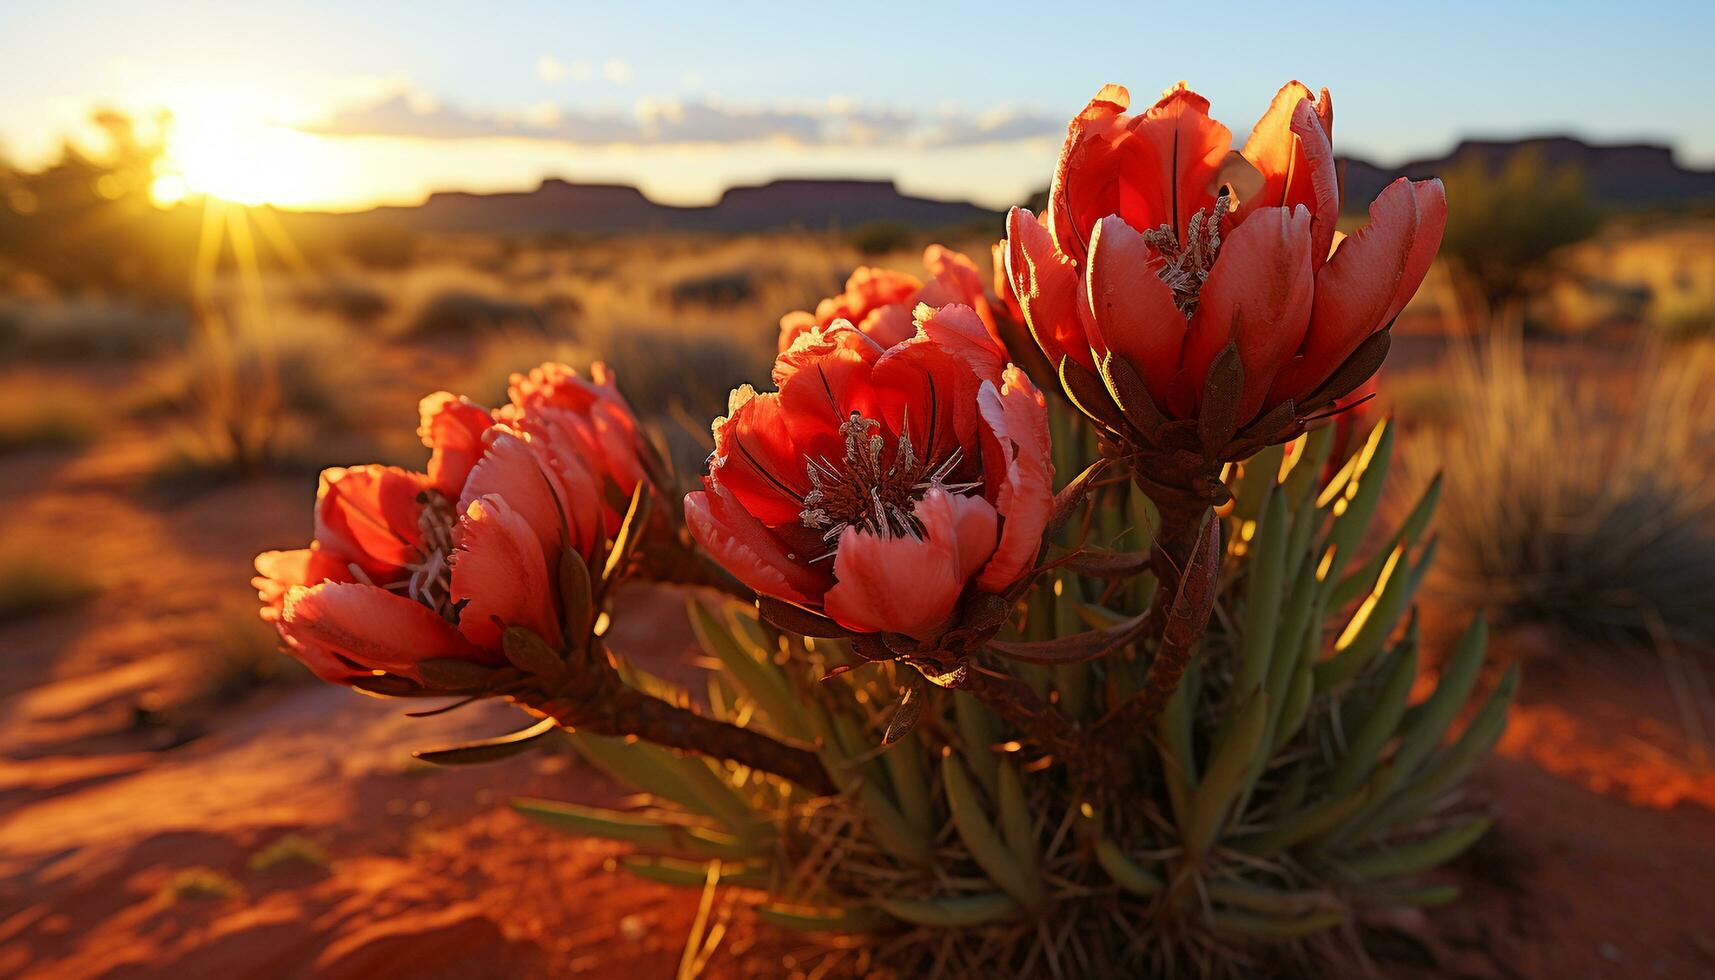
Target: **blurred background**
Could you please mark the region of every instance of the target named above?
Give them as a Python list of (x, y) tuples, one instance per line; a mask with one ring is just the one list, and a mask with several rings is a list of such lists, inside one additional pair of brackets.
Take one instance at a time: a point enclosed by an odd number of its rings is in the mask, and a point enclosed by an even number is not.
[[(1706, 912), (1715, 867), (1715, 202), (1715, 6), (1684, 3), (1454, 3), (1408, 11), (1334, 2), (1310, 10), (1022, 5), (527, 4), (22, 2), (0, 14), (0, 976), (671, 975), (697, 899), (613, 874), (614, 845), (545, 836), (504, 809), (511, 794), (611, 802), (619, 790), (560, 751), (471, 770), (428, 770), (409, 750), (508, 728), (502, 705), (415, 721), (395, 705), (309, 684), (256, 617), (250, 557), (307, 541), (318, 469), (375, 460), (420, 467), (415, 400), (436, 388), (501, 401), (509, 373), (549, 358), (614, 366), (622, 388), (693, 480), (730, 387), (766, 378), (781, 315), (835, 293), (859, 264), (915, 271), (932, 241), (965, 251), (985, 270), (1007, 207), (1042, 201), (1067, 119), (1106, 81), (1129, 84), (1136, 104), (1185, 77), (1241, 140), (1286, 79), (1332, 88), (1351, 231), (1378, 190), (1399, 174), (1445, 180), (1451, 216), (1440, 261), (1404, 315), (1365, 422), (1395, 415), (1406, 469), (1398, 501), (1442, 473), (1439, 558), (1422, 617), (1438, 644), (1477, 607), (1501, 624), (1495, 658), (1527, 662), (1524, 690), (1499, 753), (1477, 785), (1502, 811), (1499, 829), (1460, 863), (1469, 899), (1430, 918), (1402, 918), (1376, 957), (1385, 976), (1715, 976)], [(614, 646), (668, 665), (692, 644), (672, 598), (639, 594)], [(795, 953), (738, 918), (707, 976), (790, 967)]]

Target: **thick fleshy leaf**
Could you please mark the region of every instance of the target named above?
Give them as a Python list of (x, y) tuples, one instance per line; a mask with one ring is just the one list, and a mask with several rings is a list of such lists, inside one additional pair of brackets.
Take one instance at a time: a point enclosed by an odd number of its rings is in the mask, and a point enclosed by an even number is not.
[(1143, 613), (1105, 628), (1042, 641), (989, 641), (988, 648), (1004, 657), (1038, 665), (1069, 665), (1083, 663), (1105, 656), (1139, 637), (1148, 618), (1148, 613)]

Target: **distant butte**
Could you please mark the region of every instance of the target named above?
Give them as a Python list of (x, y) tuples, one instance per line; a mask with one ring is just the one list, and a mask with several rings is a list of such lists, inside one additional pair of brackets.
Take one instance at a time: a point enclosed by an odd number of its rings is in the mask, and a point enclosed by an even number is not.
[[(482, 232), (528, 234), (595, 234), (653, 232), (741, 233), (791, 229), (853, 228), (867, 223), (886, 222), (922, 229), (967, 225), (997, 227), (1003, 213), (967, 202), (940, 200), (904, 194), (889, 180), (837, 179), (782, 179), (759, 185), (732, 187), (713, 205), (685, 207), (657, 203), (634, 186), (608, 183), (575, 183), (556, 178), (543, 181), (535, 190), (497, 193), (437, 192), (419, 206), (381, 208), (350, 215), (297, 215), (296, 221), (344, 223), (384, 223), (424, 232)], [(1400, 176), (1428, 178), (1474, 156), (1493, 169), (1521, 150), (1539, 151), (1549, 166), (1573, 165), (1582, 170), (1596, 204), (1617, 210), (1677, 206), (1715, 200), (1715, 172), (1681, 167), (1668, 146), (1651, 144), (1592, 145), (1565, 135), (1513, 140), (1465, 140), (1447, 155), (1386, 167), (1356, 158), (1343, 158), (1346, 204), (1360, 214), (1388, 183)]]

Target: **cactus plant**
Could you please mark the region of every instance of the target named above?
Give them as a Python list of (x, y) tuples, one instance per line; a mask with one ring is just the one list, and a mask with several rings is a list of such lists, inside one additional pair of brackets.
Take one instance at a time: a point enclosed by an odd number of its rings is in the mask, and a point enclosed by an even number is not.
[[(767, 624), (746, 604), (699, 594), (688, 607), (703, 649), (724, 668), (709, 675), (708, 712), (815, 749), (840, 793), (819, 799), (759, 771), (610, 736), (576, 733), (573, 744), (596, 766), (651, 796), (646, 811), (618, 813), (540, 801), (517, 801), (519, 811), (550, 826), (634, 844), (620, 867), (651, 880), (702, 888), (710, 881), (757, 890), (760, 916), (783, 929), (877, 933), (891, 961), (907, 969), (1075, 976), (1153, 969), (1220, 973), (1262, 963), (1263, 949), (1336, 933), (1366, 907), (1449, 902), (1457, 891), (1428, 875), (1480, 837), (1489, 820), (1456, 791), (1471, 766), (1498, 738), (1517, 679), (1513, 670), (1482, 698), (1474, 698), (1486, 635), (1480, 618), (1463, 633), (1428, 697), (1408, 704), (1420, 661), (1412, 596), (1434, 554), (1428, 528), (1438, 489), (1431, 486), (1401, 526), (1365, 550), (1394, 442), (1386, 422), (1326, 481), (1318, 480), (1332, 439), (1326, 429), (1256, 455), (1236, 470), (1221, 602), (1191, 669), (1149, 731), (1127, 733), (1118, 745), (1120, 783), (1096, 794), (1072, 781), (1066, 761), (1029, 752), (1020, 733), (969, 693), (951, 692), (916, 708), (899, 703), (908, 668), (888, 663), (853, 672), (849, 641), (798, 636)], [(1040, 581), (1010, 631), (1014, 637), (1066, 635), (1125, 621), (1147, 606), (1152, 591), (1132, 582), (1063, 570)], [(1144, 642), (1091, 662), (1011, 668), (1079, 725), (1095, 726), (1141, 686), (1152, 652)], [(1135, 551), (1149, 521), (1148, 501), (1127, 486), (1104, 487), (1088, 533)], [(691, 697), (634, 671), (629, 680), (656, 695)], [(1064, 446), (1088, 437), (1070, 417), (1055, 419)], [(886, 740), (901, 711), (922, 712), (908, 734)], [(1061, 529), (1064, 545), (1084, 530)]]

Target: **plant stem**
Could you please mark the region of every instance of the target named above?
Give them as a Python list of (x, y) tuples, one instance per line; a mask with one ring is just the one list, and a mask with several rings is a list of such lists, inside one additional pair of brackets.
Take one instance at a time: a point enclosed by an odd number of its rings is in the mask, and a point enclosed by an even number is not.
[[(1218, 590), (1221, 547), (1219, 521), (1204, 498), (1155, 485), (1147, 487), (1162, 517), (1153, 560), (1159, 585), (1151, 618), (1161, 623), (1161, 635), (1140, 691), (1110, 712), (1097, 726), (1099, 732), (1125, 733), (1149, 728), (1178, 687), (1197, 643), (1204, 631)], [(1107, 744), (1121, 744), (1124, 740), (1112, 739)]]
[(787, 779), (820, 795), (838, 792), (815, 752), (790, 746), (757, 731), (713, 719), (623, 685), (602, 691), (600, 697), (552, 697), (531, 693), (515, 695), (515, 699), (555, 719), (564, 728), (614, 736), (633, 736), (665, 747), (728, 760)]

